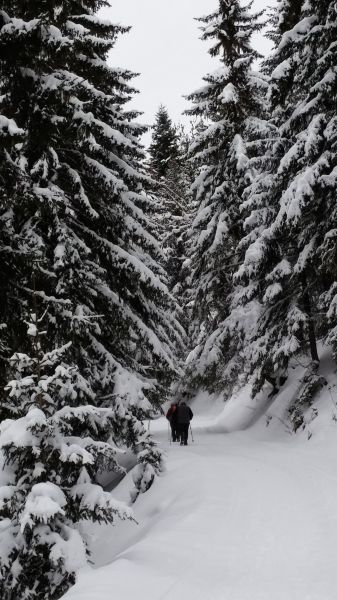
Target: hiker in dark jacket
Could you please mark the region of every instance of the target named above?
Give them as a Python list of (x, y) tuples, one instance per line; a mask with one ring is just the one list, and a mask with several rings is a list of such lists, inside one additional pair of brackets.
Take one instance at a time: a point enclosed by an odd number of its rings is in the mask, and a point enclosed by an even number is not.
[(187, 406), (185, 402), (181, 402), (183, 403), (179, 404), (176, 410), (176, 416), (178, 427), (180, 438), (180, 445), (188, 445), (188, 434), (190, 425), (190, 421), (191, 421), (193, 417), (193, 413), (191, 409)]
[(171, 428), (172, 442), (179, 441), (179, 437), (177, 421), (177, 403), (173, 402), (172, 402), (170, 407), (166, 415), (166, 417), (170, 423)]

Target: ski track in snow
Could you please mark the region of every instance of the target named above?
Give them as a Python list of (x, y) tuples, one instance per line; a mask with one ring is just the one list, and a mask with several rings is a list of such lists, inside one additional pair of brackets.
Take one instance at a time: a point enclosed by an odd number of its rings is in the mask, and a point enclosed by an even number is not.
[[(138, 525), (120, 522), (115, 526), (89, 526), (96, 568), (82, 571), (75, 587), (66, 594), (66, 600), (190, 600), (337, 600), (337, 563), (336, 552), (337, 530), (337, 427), (331, 421), (325, 433), (320, 432), (308, 442), (303, 436), (275, 435), (261, 424), (247, 431), (225, 434), (207, 432), (204, 420), (194, 419), (195, 443), (183, 448), (176, 444), (168, 445), (165, 420), (154, 423), (155, 435), (167, 451), (167, 470), (156, 482), (150, 493), (141, 496), (134, 507)], [(112, 494), (119, 499), (126, 499), (130, 483), (130, 473)]]

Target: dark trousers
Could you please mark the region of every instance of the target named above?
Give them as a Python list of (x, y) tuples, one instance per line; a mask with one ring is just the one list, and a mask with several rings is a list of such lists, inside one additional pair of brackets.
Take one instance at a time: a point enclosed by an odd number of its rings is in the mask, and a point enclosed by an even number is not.
[(180, 423), (179, 425), (180, 441), (185, 445), (187, 445), (188, 440), (189, 424), (190, 423)]
[(175, 423), (170, 422), (171, 430), (171, 434), (173, 443), (174, 442), (180, 439), (179, 430), (178, 425)]

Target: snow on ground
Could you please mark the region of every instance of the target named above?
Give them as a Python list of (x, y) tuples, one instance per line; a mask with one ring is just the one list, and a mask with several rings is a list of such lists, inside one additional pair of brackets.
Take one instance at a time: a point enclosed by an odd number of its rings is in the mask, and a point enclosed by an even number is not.
[[(134, 508), (138, 525), (127, 522), (119, 523), (114, 526), (91, 526), (85, 530), (91, 539), (95, 567), (81, 571), (76, 586), (65, 595), (65, 600), (238, 600), (336, 600), (337, 594), (337, 425), (335, 421), (337, 393), (332, 380), (319, 399), (319, 415), (310, 425), (310, 429), (295, 435), (289, 433), (284, 420), (285, 410), (298, 385), (296, 374), (267, 410), (269, 426), (265, 415), (266, 399), (251, 401), (246, 392), (236, 397), (237, 412), (231, 402), (224, 408), (222, 403), (216, 403), (218, 415), (204, 411), (205, 402), (200, 397), (193, 405), (196, 414), (193, 424), (195, 442), (186, 447), (168, 443), (166, 422), (163, 418), (151, 424), (153, 432), (167, 453), (167, 469), (148, 493), (139, 498)], [(128, 500), (130, 485), (130, 473), (112, 493), (117, 499)], [(232, 431), (249, 427), (246, 431)]]

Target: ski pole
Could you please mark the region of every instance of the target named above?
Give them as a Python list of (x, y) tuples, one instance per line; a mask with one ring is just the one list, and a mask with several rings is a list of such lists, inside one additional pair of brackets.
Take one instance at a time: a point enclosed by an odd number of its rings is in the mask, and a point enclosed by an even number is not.
[(170, 446), (172, 442), (172, 438), (170, 430), (170, 425), (168, 421), (168, 439), (170, 443)]
[(193, 432), (192, 427), (190, 423), (191, 437), (193, 444), (194, 442)]

